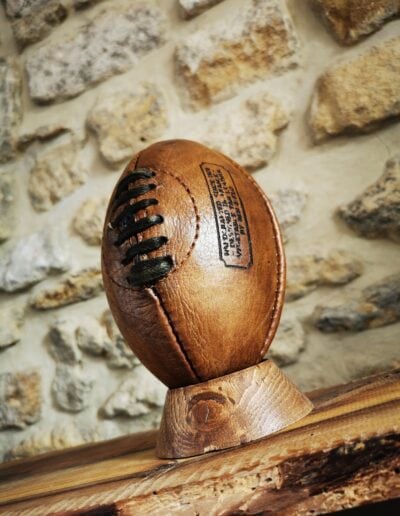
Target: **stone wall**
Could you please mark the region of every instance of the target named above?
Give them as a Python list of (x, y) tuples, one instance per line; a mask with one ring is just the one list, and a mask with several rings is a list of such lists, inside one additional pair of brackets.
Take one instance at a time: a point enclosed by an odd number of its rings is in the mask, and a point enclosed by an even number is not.
[(142, 430), (157, 425), (166, 389), (144, 370), (122, 340), (108, 312), (99, 269), (99, 245), (106, 201), (126, 160), (137, 150), (155, 140), (179, 137), (197, 139), (228, 154), (249, 169), (273, 202), (285, 235), (289, 273), (286, 304), (280, 329), (270, 354), (304, 390), (334, 384), (399, 365), (400, 275), (399, 252), (400, 218), (400, 125), (400, 27), (398, 2), (318, 0), (303, 2), (292, 0), (158, 0), (144, 2), (123, 0), (3, 0), (0, 16), (0, 298), (0, 456), (9, 459)]

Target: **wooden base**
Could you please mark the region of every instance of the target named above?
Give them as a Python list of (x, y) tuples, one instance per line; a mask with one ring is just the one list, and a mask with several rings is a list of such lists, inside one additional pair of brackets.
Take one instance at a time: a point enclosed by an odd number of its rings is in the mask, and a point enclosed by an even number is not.
[(189, 457), (213, 451), (237, 446), (266, 436), (283, 429), (307, 415), (313, 408), (312, 404), (281, 371), (272, 361), (266, 360), (254, 366), (208, 381), (168, 391), (156, 447), (156, 455), (160, 458), (176, 458)]

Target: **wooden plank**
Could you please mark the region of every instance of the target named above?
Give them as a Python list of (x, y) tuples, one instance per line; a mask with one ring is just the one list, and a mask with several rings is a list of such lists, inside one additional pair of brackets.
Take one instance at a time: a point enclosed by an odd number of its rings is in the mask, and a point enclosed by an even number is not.
[(142, 432), (129, 436), (125, 436), (106, 441), (93, 444), (86, 444), (59, 451), (50, 452), (27, 459), (14, 460), (12, 462), (0, 464), (0, 482), (6, 480), (34, 475), (39, 471), (43, 473), (70, 468), (76, 466), (81, 466), (117, 457), (121, 457), (126, 454), (141, 451), (155, 447), (157, 432), (155, 429), (147, 432)]
[(309, 393), (315, 405), (315, 411), (286, 430), (244, 446), (188, 459), (174, 460), (157, 459), (154, 453), (155, 431), (121, 438), (7, 464), (0, 466), (0, 513), (5, 514), (49, 514), (87, 511), (91, 508), (112, 514), (256, 514), (270, 510), (274, 514), (316, 514), (369, 502), (400, 497), (400, 370), (342, 386)]

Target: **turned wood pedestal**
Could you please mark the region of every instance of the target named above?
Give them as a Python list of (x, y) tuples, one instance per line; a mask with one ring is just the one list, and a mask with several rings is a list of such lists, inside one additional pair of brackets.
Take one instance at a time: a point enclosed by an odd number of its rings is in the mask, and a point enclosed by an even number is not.
[(184, 387), (168, 390), (155, 453), (161, 458), (179, 458), (197, 455), (211, 451), (237, 446), (261, 438), (283, 429), (307, 415), (312, 409), (312, 404), (272, 361), (266, 360), (257, 365), (208, 381)]

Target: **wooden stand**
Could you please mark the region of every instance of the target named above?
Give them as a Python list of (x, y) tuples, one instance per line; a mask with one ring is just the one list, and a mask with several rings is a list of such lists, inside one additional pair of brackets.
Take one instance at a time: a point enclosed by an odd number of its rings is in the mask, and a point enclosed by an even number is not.
[(272, 361), (266, 360), (254, 366), (208, 381), (168, 391), (159, 433), (156, 450), (157, 456), (161, 458), (178, 458), (194, 456), (208, 452), (237, 446), (266, 436), (283, 429), (307, 415), (313, 408), (312, 404), (281, 371)]

